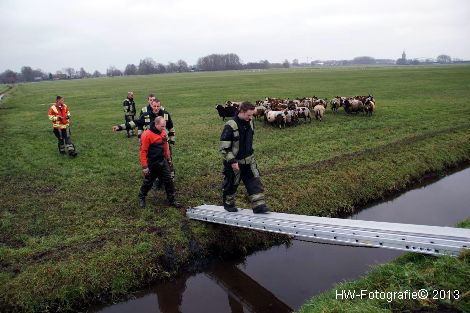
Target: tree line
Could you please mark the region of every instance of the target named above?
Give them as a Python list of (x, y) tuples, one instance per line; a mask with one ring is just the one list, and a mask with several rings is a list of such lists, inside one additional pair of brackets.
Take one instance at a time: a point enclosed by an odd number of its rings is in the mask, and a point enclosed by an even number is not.
[(151, 58), (147, 58), (140, 60), (139, 64), (129, 64), (122, 70), (114, 66), (109, 66), (104, 74), (96, 70), (92, 73), (87, 72), (83, 67), (77, 70), (71, 67), (64, 68), (53, 74), (44, 72), (39, 69), (33, 69), (29, 66), (23, 66), (19, 73), (9, 70), (0, 73), (0, 83), (4, 83), (11, 84), (21, 82), (28, 82), (48, 80), (87, 78), (107, 76), (111, 77), (116, 76), (143, 75), (197, 71), (210, 71), (233, 70), (283, 68), (309, 66), (338, 66), (362, 64), (396, 64), (401, 65), (406, 64), (437, 63), (446, 64), (462, 61), (457, 59), (453, 60), (449, 55), (439, 55), (436, 60), (429, 59), (425, 62), (416, 60), (409, 60), (403, 57), (397, 60), (377, 59), (367, 56), (357, 57), (351, 60), (334, 60), (324, 61), (318, 60), (307, 63), (299, 63), (298, 59), (295, 59), (290, 62), (286, 59), (281, 63), (271, 63), (267, 60), (261, 60), (258, 62), (253, 62), (243, 63), (237, 54), (231, 53), (226, 54), (212, 54), (199, 58), (196, 65), (190, 66), (183, 59), (176, 62), (171, 62), (166, 65), (157, 62)]

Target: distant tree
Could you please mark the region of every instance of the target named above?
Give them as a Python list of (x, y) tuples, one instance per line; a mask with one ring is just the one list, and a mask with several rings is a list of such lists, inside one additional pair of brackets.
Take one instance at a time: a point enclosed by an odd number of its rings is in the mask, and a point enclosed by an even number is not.
[(170, 62), (169, 63), (166, 67), (166, 72), (171, 73), (178, 72), (178, 67), (176, 63)]
[(0, 82), (6, 84), (13, 84), (19, 82), (19, 74), (11, 70), (7, 70), (0, 74)]
[(163, 64), (159, 63), (157, 63), (155, 67), (155, 73), (164, 73), (168, 70), (167, 69)]
[(137, 75), (138, 73), (138, 69), (136, 65), (132, 64), (127, 64), (127, 65), (124, 71), (124, 75)]
[(116, 76), (122, 76), (122, 71), (118, 69), (114, 66), (111, 66), (107, 69), (106, 74), (106, 75), (111, 77)]
[(81, 67), (78, 73), (79, 77), (82, 78), (87, 78), (91, 76), (90, 73), (89, 73), (82, 67)]
[(229, 54), (212, 54), (198, 59), (197, 68), (200, 70), (207, 71), (230, 70), (234, 70), (244, 68), (240, 60), (239, 56), (233, 53)]
[(96, 69), (92, 75), (92, 76), (96, 78), (96, 77), (100, 77), (103, 75), (97, 70)]
[(282, 64), (284, 68), (289, 68), (290, 66), (290, 64), (288, 60), (286, 58), (285, 60)]
[(413, 65), (419, 65), (420, 63), (421, 62), (417, 59), (414, 59), (410, 61), (410, 64)]
[(146, 58), (142, 60), (141, 59), (138, 68), (138, 73), (142, 75), (145, 75), (152, 74), (156, 73), (156, 62), (151, 58)]
[(188, 64), (183, 60), (182, 61), (181, 59), (177, 61), (177, 65), (179, 73), (180, 72), (188, 72), (189, 70)]
[(452, 63), (452, 60), (450, 56), (448, 55), (446, 55), (442, 54), (444, 55), (439, 55), (436, 60), (439, 63), (445, 64)]
[(293, 59), (292, 64), (294, 66), (299, 66), (299, 62), (298, 59)]
[(358, 57), (355, 57), (352, 61), (353, 64), (375, 64), (376, 62), (374, 58), (369, 56), (362, 56)]
[(23, 80), (29, 82), (33, 81), (34, 79), (34, 73), (31, 67), (29, 66), (23, 66), (21, 69), (21, 75)]
[(49, 73), (48, 76), (49, 80), (52, 80), (53, 78), (53, 77), (52, 73)]
[(68, 78), (72, 78), (75, 74), (75, 69), (74, 69), (70, 67), (66, 67), (68, 68), (64, 68), (63, 70), (68, 77)]

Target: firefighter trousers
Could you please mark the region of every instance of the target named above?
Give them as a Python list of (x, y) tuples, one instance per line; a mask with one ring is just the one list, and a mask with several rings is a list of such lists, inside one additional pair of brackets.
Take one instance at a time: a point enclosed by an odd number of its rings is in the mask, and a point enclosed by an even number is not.
[(65, 154), (67, 148), (68, 153), (72, 155), (75, 153), (75, 147), (71, 140), (70, 135), (70, 131), (68, 127), (63, 129), (57, 128), (53, 128), (53, 132), (56, 137), (58, 140), (58, 147), (59, 151), (61, 154)]
[(171, 177), (171, 172), (169, 164), (167, 160), (163, 158), (163, 160), (155, 162), (151, 165), (149, 165), (150, 173), (145, 176), (139, 193), (139, 198), (145, 198), (148, 193), (152, 187), (154, 183), (157, 178), (162, 182), (165, 188), (167, 198), (168, 202), (172, 203), (175, 199), (175, 194), (176, 192), (174, 183)]
[(261, 205), (265, 205), (264, 189), (261, 182), (258, 168), (254, 159), (250, 164), (239, 164), (240, 171), (234, 171), (231, 166), (231, 164), (224, 161), (224, 167), (223, 174), (224, 176), (222, 190), (223, 188), (223, 198), (224, 206), (228, 208), (235, 208), (235, 204), (236, 192), (241, 181), (243, 181), (251, 202), (253, 208), (257, 207)]

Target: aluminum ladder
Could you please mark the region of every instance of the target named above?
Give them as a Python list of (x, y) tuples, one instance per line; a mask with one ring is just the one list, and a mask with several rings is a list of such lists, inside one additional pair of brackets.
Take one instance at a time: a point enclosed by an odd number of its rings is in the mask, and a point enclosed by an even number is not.
[(463, 249), (470, 249), (470, 229), (382, 222), (308, 216), (273, 212), (266, 214), (254, 214), (251, 210), (241, 209), (237, 212), (227, 212), (220, 206), (204, 204), (187, 210), (187, 216), (191, 219), (263, 231), (290, 235), (298, 239), (313, 241), (323, 241), (343, 243), (354, 245), (377, 247), (437, 255), (445, 255), (458, 256)]

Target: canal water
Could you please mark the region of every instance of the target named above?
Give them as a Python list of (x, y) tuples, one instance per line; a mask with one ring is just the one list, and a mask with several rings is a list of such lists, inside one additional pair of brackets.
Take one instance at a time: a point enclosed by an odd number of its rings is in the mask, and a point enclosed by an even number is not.
[[(358, 278), (369, 270), (371, 265), (388, 262), (404, 252), (377, 248), (356, 247), (332, 244), (293, 241), (290, 245), (278, 246), (252, 254), (243, 260), (214, 263), (203, 272), (184, 275), (173, 281), (153, 286), (137, 295), (132, 300), (105, 307), (95, 308), (94, 312), (107, 313), (142, 312), (162, 313), (175, 312), (187, 313), (192, 312), (216, 313), (227, 312), (237, 313), (242, 312), (289, 312), (297, 309), (313, 296), (331, 288), (337, 283)], [(438, 180), (434, 180), (381, 203), (370, 205), (350, 218), (354, 219), (416, 224), (446, 226), (453, 226), (458, 222), (470, 217), (470, 166)]]

